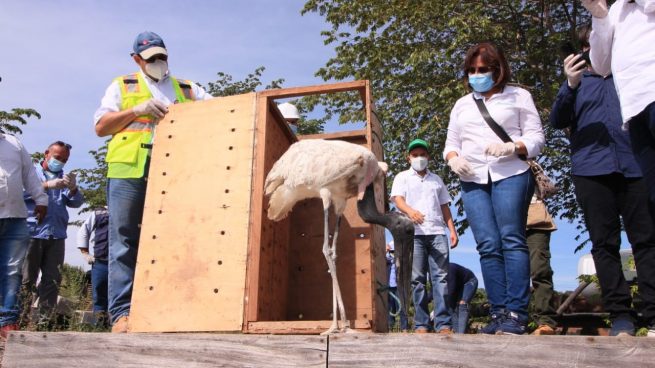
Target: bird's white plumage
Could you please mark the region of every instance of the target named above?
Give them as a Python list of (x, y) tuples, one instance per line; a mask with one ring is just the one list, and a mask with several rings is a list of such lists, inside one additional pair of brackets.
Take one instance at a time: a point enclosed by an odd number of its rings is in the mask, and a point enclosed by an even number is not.
[(364, 183), (364, 187), (373, 180), (380, 170), (387, 167), (383, 162), (379, 164), (374, 154), (365, 147), (343, 141), (315, 139), (317, 140), (304, 140), (294, 143), (273, 166), (266, 179), (265, 186), (265, 194), (270, 195), (268, 215), (269, 219), (278, 220), (284, 218), (297, 202), (305, 198), (320, 197), (320, 189), (327, 189), (330, 193), (336, 211), (342, 210), (341, 206), (349, 198), (357, 194), (358, 186)]

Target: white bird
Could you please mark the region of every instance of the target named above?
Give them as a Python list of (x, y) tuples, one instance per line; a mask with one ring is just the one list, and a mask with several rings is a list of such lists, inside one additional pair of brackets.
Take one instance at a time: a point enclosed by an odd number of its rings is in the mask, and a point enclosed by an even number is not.
[[(372, 184), (378, 177), (382, 178), (387, 170), (387, 163), (379, 162), (371, 151), (362, 146), (342, 141), (332, 140), (308, 139), (293, 143), (274, 165), (268, 174), (265, 183), (265, 194), (270, 195), (268, 211), (268, 218), (275, 221), (285, 218), (297, 202), (307, 198), (322, 198), (324, 214), (324, 232), (323, 253), (327, 261), (333, 284), (333, 321), (331, 326), (324, 334), (340, 331), (346, 332), (350, 329), (346, 324), (345, 310), (337, 278), (336, 265), (336, 245), (341, 217), (345, 209), (347, 200), (357, 195), (361, 203), (366, 192), (367, 206), (358, 203), (359, 214), (365, 221), (385, 225), (386, 217), (378, 213), (375, 204)], [(336, 219), (334, 236), (330, 247), (329, 240), (328, 218), (330, 205), (334, 208)], [(413, 224), (406, 218), (400, 221), (403, 233), (410, 230), (413, 237)], [(339, 329), (337, 321), (337, 305), (343, 328)], [(368, 209), (363, 216), (361, 208)]]

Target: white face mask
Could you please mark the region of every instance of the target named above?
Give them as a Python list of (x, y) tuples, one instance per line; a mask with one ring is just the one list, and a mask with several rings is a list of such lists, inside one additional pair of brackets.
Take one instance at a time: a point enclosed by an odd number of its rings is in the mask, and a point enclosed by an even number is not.
[(157, 81), (162, 80), (168, 73), (168, 65), (166, 61), (159, 59), (151, 63), (146, 63), (145, 68), (145, 73), (149, 76)]
[(420, 172), (426, 169), (427, 165), (428, 165), (428, 161), (427, 157), (415, 157), (411, 158), (411, 166), (415, 171)]

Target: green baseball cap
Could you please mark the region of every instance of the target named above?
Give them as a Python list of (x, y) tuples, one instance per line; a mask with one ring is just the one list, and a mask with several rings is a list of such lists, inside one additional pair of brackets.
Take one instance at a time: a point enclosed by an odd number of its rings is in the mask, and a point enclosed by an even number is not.
[(428, 144), (427, 142), (421, 139), (415, 139), (409, 143), (407, 150), (408, 152), (414, 149), (415, 148), (419, 147), (423, 148), (427, 151), (429, 151)]

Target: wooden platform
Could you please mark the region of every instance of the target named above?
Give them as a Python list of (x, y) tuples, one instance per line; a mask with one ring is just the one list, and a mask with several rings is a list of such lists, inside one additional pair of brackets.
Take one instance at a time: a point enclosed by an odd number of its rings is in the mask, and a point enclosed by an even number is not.
[(627, 337), (623, 338), (572, 336), (511, 336), (457, 335), (449, 336), (406, 334), (372, 334), (366, 333), (332, 336), (299, 336), (223, 334), (138, 334), (13, 332), (6, 345), (2, 367), (115, 367), (214, 367), (219, 366), (246, 367), (383, 367), (566, 367), (655, 367), (655, 339)]

